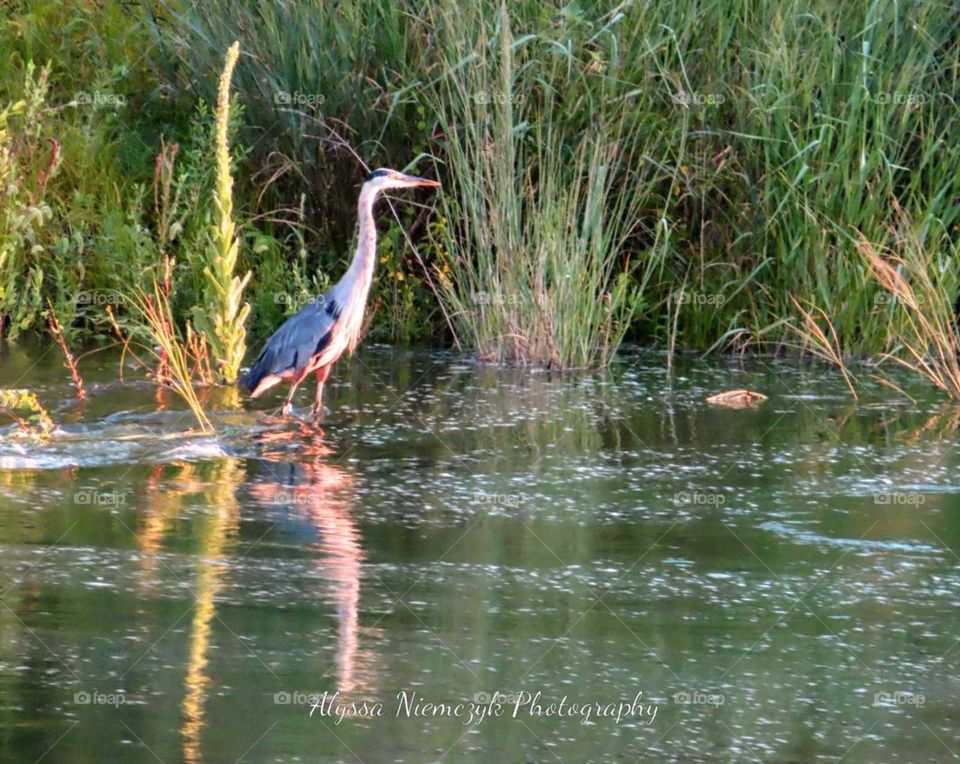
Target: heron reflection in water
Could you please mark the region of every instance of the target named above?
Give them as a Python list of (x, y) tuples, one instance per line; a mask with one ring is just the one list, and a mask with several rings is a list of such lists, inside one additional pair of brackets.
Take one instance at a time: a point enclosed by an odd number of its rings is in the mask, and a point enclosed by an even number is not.
[[(364, 652), (359, 646), (359, 604), (363, 555), (360, 535), (350, 513), (354, 502), (352, 477), (346, 470), (318, 459), (305, 463), (283, 463), (283, 479), (279, 479), (277, 463), (268, 465), (273, 481), (259, 482), (250, 489), (257, 499), (269, 504), (290, 503), (299, 515), (308, 521), (317, 538), (315, 547), (318, 552), (317, 567), (322, 577), (330, 583), (329, 593), (336, 607), (339, 626), (335, 666), (337, 673), (337, 689), (343, 696), (369, 684), (368, 679), (372, 674), (372, 656)], [(329, 669), (317, 678), (321, 680), (328, 675)]]

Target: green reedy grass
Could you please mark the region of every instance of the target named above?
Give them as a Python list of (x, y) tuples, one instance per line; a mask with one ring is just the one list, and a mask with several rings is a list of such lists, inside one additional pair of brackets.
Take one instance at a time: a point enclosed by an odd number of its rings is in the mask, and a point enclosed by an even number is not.
[[(426, 65), (429, 45), (421, 11), (409, 3), (375, 3), (350, 0), (333, 5), (320, 0), (240, 6), (228, 0), (206, 0), (199, 4), (165, 0), (162, 14), (147, 16), (157, 47), (156, 65), (176, 93), (196, 93), (209, 101), (214, 101), (213, 75), (220, 70), (222, 51), (238, 39), (245, 54), (233, 78), (256, 144), (254, 160), (261, 185), (277, 187), (277, 195), (268, 194), (269, 203), (289, 209), (303, 193), (306, 212), (321, 241), (336, 244), (342, 257), (355, 229), (356, 184), (363, 178), (354, 151), (372, 166), (404, 166), (427, 145), (426, 127), (419, 128), (414, 83), (406, 77)], [(312, 256), (312, 266), (340, 265), (334, 259)]]
[[(453, 278), (440, 280), (463, 343), (475, 348), (482, 359), (565, 368), (605, 364), (618, 346), (638, 303), (622, 256), (648, 194), (650, 165), (639, 162), (638, 142), (628, 112), (630, 101), (623, 89), (603, 81), (592, 90), (581, 80), (594, 76), (602, 80), (610, 73), (586, 74), (591, 60), (582, 60), (551, 37), (530, 35), (514, 39), (505, 5), (494, 18), (447, 3), (433, 17), (439, 41), (448, 58), (446, 72), (427, 92), (443, 137), (445, 169), (452, 182), (441, 197), (441, 209), (452, 225), (444, 230), (443, 247), (452, 255)], [(562, 115), (594, 106), (602, 113), (589, 131), (566, 123)], [(578, 104), (568, 103), (569, 94), (579, 92), (584, 100)]]
[(743, 132), (762, 137), (748, 145), (749, 176), (758, 180), (756, 207), (758, 225), (751, 234), (753, 258), (748, 267), (762, 268), (763, 299), (750, 299), (751, 329), (756, 333), (791, 313), (787, 295), (800, 294), (829, 314), (846, 352), (884, 348), (888, 322), (868, 320), (877, 290), (848, 230), (853, 227), (872, 240), (884, 238), (889, 222), (889, 200), (897, 196), (910, 212), (944, 235), (957, 220), (957, 212), (949, 201), (949, 188), (956, 187), (957, 147), (943, 140), (960, 127), (957, 110), (950, 102), (949, 69), (956, 66), (957, 53), (943, 46), (953, 33), (933, 5), (905, 7), (882, 3), (855, 3), (843, 8), (816, 3), (812, 13), (796, 2), (767, 6), (766, 19), (758, 19), (758, 28), (771, 31), (758, 54), (753, 54), (739, 93), (732, 93), (731, 102), (745, 116)]

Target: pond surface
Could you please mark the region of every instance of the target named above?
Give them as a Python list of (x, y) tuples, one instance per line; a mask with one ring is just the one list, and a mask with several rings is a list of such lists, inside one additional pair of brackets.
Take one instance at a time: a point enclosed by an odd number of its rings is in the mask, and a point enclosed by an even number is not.
[[(117, 383), (117, 358), (94, 355), (83, 364), (90, 397), (76, 403), (57, 352), (7, 350), (0, 359), (0, 385), (33, 388), (63, 430), (48, 444), (28, 444), (0, 427), (0, 760), (15, 762), (277, 762), (944, 761), (960, 752), (960, 512), (957, 441), (960, 411), (906, 378), (912, 401), (868, 380), (857, 404), (832, 371), (778, 361), (678, 359), (670, 376), (662, 354), (626, 351), (608, 371), (564, 375), (478, 367), (459, 356), (370, 346), (338, 368), (327, 387), (324, 429), (273, 418), (276, 398), (215, 410), (217, 436), (198, 436), (180, 402), (144, 383)], [(756, 408), (729, 410), (705, 405), (706, 395), (741, 386), (765, 392), (770, 399)], [(297, 402), (306, 410), (314, 391), (305, 388)]]

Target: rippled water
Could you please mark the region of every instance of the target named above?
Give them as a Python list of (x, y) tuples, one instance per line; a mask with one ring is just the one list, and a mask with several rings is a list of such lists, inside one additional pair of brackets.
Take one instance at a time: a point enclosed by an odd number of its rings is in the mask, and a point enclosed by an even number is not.
[[(660, 354), (629, 351), (606, 372), (557, 374), (479, 367), (456, 355), (367, 347), (328, 382), (323, 429), (272, 417), (275, 400), (216, 410), (217, 436), (198, 436), (178, 402), (142, 383), (117, 383), (117, 358), (87, 362), (88, 401), (76, 404), (56, 355), (16, 350), (0, 358), (0, 386), (30, 386), (49, 407), (62, 430), (47, 444), (26, 443), (3, 428), (0, 450), (0, 754), (4, 761), (218, 762), (804, 761), (942, 761), (960, 752), (958, 589), (960, 541), (956, 444), (960, 412), (904, 379), (915, 402), (870, 383), (858, 404), (829, 370), (774, 361), (679, 360), (671, 378)], [(734, 386), (762, 390), (770, 399), (757, 409), (725, 410), (705, 405), (705, 396)], [(365, 701), (371, 714), (339, 719)]]

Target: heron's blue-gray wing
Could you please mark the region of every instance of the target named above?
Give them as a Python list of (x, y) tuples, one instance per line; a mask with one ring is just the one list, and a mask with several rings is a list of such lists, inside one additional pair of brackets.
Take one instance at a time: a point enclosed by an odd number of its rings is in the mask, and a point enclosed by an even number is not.
[(241, 380), (241, 384), (249, 391), (253, 391), (266, 376), (281, 374), (291, 369), (295, 374), (301, 372), (318, 353), (329, 343), (332, 330), (342, 309), (330, 295), (323, 295), (289, 318), (267, 341), (259, 356), (247, 373)]

